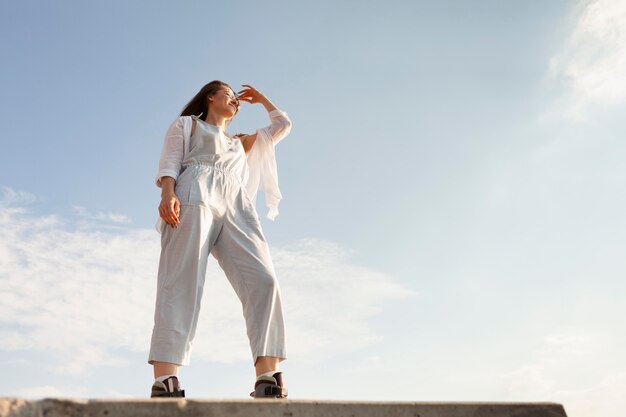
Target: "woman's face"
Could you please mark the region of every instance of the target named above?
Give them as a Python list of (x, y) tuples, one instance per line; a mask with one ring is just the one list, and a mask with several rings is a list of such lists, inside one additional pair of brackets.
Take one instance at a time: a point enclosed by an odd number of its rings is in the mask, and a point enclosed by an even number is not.
[(240, 103), (235, 94), (230, 88), (224, 86), (212, 96), (212, 100), (211, 105), (214, 111), (218, 112), (224, 116), (228, 119), (233, 118), (238, 112)]

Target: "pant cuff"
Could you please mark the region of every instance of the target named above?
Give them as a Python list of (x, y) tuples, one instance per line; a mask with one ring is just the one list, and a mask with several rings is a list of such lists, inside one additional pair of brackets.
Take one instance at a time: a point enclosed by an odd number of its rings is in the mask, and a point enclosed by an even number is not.
[(256, 366), (256, 364), (258, 357), (263, 356), (268, 356), (275, 357), (279, 358), (279, 363), (287, 359), (287, 354), (286, 350), (278, 349), (280, 350), (268, 350), (264, 352), (260, 353), (259, 353), (253, 357), (253, 365)]
[(151, 354), (148, 359), (149, 364), (153, 365), (155, 361), (159, 362), (163, 362), (172, 363), (181, 366), (185, 366), (189, 365), (189, 355), (180, 357), (180, 355), (172, 354)]

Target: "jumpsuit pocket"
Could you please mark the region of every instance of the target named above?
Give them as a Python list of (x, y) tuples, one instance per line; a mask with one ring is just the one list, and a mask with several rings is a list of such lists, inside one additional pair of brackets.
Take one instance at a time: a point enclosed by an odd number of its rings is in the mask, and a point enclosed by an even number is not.
[(177, 182), (174, 190), (175, 194), (179, 201), (179, 203), (183, 205), (188, 203), (189, 191), (189, 184), (188, 184), (181, 182)]
[(185, 205), (189, 203), (190, 186), (191, 184), (190, 177), (191, 177), (190, 173), (191, 169), (185, 168), (181, 173), (176, 181), (175, 187), (174, 191), (179, 200), (180, 204)]
[(210, 198), (209, 185), (213, 180), (212, 170), (198, 166), (193, 167), (190, 167), (185, 170), (185, 175), (181, 176), (180, 185), (177, 194), (179, 197), (181, 202), (190, 205), (206, 205)]

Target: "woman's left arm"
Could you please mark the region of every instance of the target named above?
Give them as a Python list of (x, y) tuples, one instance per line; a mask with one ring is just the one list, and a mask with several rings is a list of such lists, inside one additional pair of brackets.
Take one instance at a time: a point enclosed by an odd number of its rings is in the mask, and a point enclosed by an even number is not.
[[(264, 95), (253, 87), (249, 85), (244, 85), (245, 89), (239, 92), (239, 100), (248, 102), (252, 104), (261, 103), (268, 112), (270, 119), (270, 125), (264, 128), (276, 144), (289, 134), (292, 125), (291, 121), (286, 112), (279, 109)], [(242, 140), (246, 153), (250, 150), (256, 139), (256, 133), (244, 136)]]

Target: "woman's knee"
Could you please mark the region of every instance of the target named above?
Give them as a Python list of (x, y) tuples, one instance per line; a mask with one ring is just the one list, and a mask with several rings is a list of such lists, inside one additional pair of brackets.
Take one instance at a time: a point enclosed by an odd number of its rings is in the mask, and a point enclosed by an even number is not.
[(276, 275), (273, 271), (259, 271), (257, 284), (258, 283), (260, 289), (265, 292), (272, 293), (278, 290), (279, 284)]

